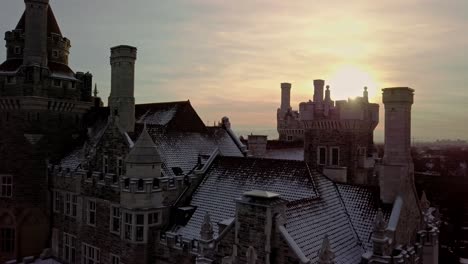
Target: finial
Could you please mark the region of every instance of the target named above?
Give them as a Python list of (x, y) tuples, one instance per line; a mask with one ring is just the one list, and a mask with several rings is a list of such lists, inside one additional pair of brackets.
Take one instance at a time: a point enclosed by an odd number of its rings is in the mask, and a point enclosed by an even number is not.
[(97, 83), (95, 84), (94, 93), (94, 97), (97, 97), (98, 93), (99, 93), (97, 89)]
[(331, 85), (326, 85), (326, 90), (329, 90), (330, 86)]
[(364, 88), (364, 91), (367, 91), (368, 89), (368, 87), (366, 85)]
[(374, 233), (377, 232), (384, 232), (387, 226), (387, 224), (384, 218), (383, 213), (381, 209), (382, 208), (379, 208), (375, 219), (374, 222)]
[(423, 211), (424, 212), (429, 209), (430, 205), (430, 203), (428, 199), (427, 198), (425, 191), (423, 191), (422, 194), (420, 201), (421, 208)]
[(333, 251), (331, 249), (329, 240), (328, 235), (325, 235), (324, 239), (323, 240), (322, 245), (319, 251), (318, 252), (318, 264), (332, 264), (336, 263), (334, 261), (335, 255)]
[(213, 238), (213, 225), (212, 225), (209, 212), (206, 212), (203, 223), (201, 227), (200, 236), (201, 234), (201, 239), (206, 240), (212, 240)]

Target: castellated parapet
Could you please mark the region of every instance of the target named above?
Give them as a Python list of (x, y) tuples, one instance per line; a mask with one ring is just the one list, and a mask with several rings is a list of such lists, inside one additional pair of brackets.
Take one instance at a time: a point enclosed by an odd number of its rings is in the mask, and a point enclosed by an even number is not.
[(137, 54), (137, 48), (130, 46), (122, 45), (111, 48), (111, 55), (110, 59), (111, 69), (111, 93), (109, 97), (109, 106), (112, 116), (118, 117), (120, 126), (127, 132), (133, 132), (135, 123), (135, 108), (134, 87), (135, 65)]

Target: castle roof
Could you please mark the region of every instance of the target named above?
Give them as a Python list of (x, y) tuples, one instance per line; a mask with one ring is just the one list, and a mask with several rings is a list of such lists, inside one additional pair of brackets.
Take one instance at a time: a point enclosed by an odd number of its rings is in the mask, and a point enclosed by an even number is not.
[[(50, 5), (49, 5), (48, 9), (47, 22), (47, 35), (49, 35), (52, 33), (60, 35), (62, 35), (60, 28), (54, 14)], [(23, 12), (23, 14), (20, 19), (15, 29), (16, 30), (22, 30), (24, 33), (27, 29), (26, 30), (25, 16), (25, 12)]]
[[(219, 233), (217, 224), (235, 216), (235, 200), (241, 197), (245, 191), (260, 190), (277, 193), (287, 202), (286, 219), (285, 228), (304, 255), (314, 263), (319, 259), (317, 253), (322, 246), (324, 236), (328, 236), (330, 245), (336, 256), (335, 263), (359, 263), (363, 253), (372, 248), (369, 238), (372, 231), (373, 220), (378, 211), (378, 194), (371, 188), (334, 183), (326, 177), (314, 171), (310, 171), (305, 162), (299, 161), (249, 158), (224, 157), (220, 156), (215, 159), (206, 173), (203, 181), (193, 194), (190, 205), (197, 208), (185, 226), (174, 226), (173, 231), (185, 239), (199, 239), (199, 231), (202, 224), (204, 215), (209, 212), (216, 237)], [(384, 211), (385, 215), (388, 219), (389, 211)]]
[(156, 146), (150, 136), (145, 126), (142, 131), (138, 139), (131, 150), (126, 160), (127, 163), (140, 164), (146, 164), (161, 163), (161, 158), (157, 150), (156, 151)]

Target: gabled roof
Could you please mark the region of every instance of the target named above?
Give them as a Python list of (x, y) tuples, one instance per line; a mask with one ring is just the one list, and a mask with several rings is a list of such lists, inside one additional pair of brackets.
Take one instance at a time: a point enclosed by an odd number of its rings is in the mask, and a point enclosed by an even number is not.
[[(50, 5), (49, 6), (48, 10), (47, 25), (47, 35), (49, 35), (52, 33), (62, 35), (61, 31), (54, 14)], [(15, 29), (18, 30), (23, 30), (24, 33), (27, 29), (26, 30), (25, 16), (25, 12), (23, 12), (23, 14), (20, 19)]]
[[(255, 190), (259, 190), (277, 193), (285, 200), (291, 203), (295, 203), (307, 200), (314, 199), (318, 197), (317, 193), (306, 163), (297, 161), (283, 160), (275, 160), (255, 158), (233, 157), (227, 157), (219, 156), (213, 162), (211, 166), (206, 173), (203, 183), (199, 186), (193, 195), (191, 205), (197, 208), (188, 223), (177, 232), (185, 238), (192, 239), (199, 238), (200, 229), (205, 213), (210, 212), (212, 223), (218, 223), (235, 216), (235, 199), (242, 197), (243, 193)], [(215, 237), (218, 233), (218, 225), (214, 224)]]
[(170, 102), (146, 104), (139, 104), (135, 106), (135, 113), (136, 123), (142, 124), (144, 123), (151, 125), (163, 127), (168, 131), (191, 132), (206, 132), (206, 126), (191, 105), (190, 101), (178, 101), (176, 102)]
[(22, 59), (10, 59), (5, 61), (1, 64), (0, 65), (0, 72), (9, 72), (13, 73), (17, 71), (20, 67), (22, 65), (23, 61)]
[(130, 151), (126, 160), (127, 163), (140, 164), (146, 164), (161, 163), (161, 158), (157, 150), (156, 151), (156, 146), (150, 136), (145, 126), (142, 132), (133, 147)]

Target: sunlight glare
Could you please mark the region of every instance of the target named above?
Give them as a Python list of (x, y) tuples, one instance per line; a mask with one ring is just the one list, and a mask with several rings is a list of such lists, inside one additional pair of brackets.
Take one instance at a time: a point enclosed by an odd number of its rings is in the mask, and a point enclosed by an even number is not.
[(375, 95), (377, 87), (376, 81), (368, 72), (357, 66), (352, 65), (340, 66), (334, 73), (333, 72), (330, 76), (326, 81), (326, 84), (330, 85), (331, 94), (332, 100), (345, 100), (349, 98), (354, 98), (358, 96), (362, 96), (364, 87), (368, 86), (369, 96), (371, 98)]

